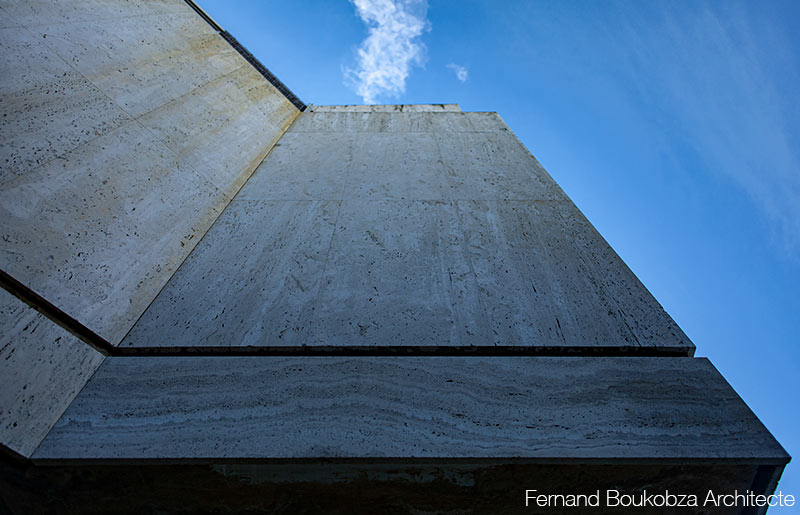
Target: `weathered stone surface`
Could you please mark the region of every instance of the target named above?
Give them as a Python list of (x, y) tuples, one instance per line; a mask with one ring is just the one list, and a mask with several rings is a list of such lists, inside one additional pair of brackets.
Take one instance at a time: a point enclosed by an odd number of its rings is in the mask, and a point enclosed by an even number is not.
[(50, 429), (102, 362), (105, 357), (11, 295), (0, 288), (0, 376), (2, 383), (0, 390), (0, 443), (23, 457), (29, 457)]
[(184, 1), (160, 1), (90, 0), (85, 2), (5, 0), (0, 7), (8, 19), (0, 33), (2, 47), (0, 85), (1, 132), (0, 231), (6, 241), (0, 252), (0, 267), (91, 330), (117, 344), (299, 112)]
[(366, 170), (374, 169), (375, 163), (367, 160), (365, 153), (360, 151), (359, 135), (347, 133), (332, 133), (307, 135), (287, 132), (273, 148), (269, 156), (264, 161), (235, 198), (235, 200), (340, 200), (344, 197), (347, 178), (350, 173), (363, 167)]
[[(371, 106), (311, 106), (292, 128), (292, 132), (438, 132), (446, 131), (465, 132), (510, 132), (509, 128), (496, 112), (472, 112), (462, 113), (456, 104), (451, 108), (439, 109), (438, 105), (426, 110), (426, 106), (391, 106), (369, 105)], [(434, 112), (437, 116), (428, 116)], [(410, 107), (420, 107), (411, 110)]]
[(471, 262), (496, 345), (539, 345), (547, 347), (577, 346), (582, 347), (643, 347), (692, 351), (693, 345), (601, 237), (571, 203), (543, 201), (460, 201), (457, 214), (462, 222)]
[(148, 0), (135, 3), (123, 0), (82, 0), (78, 2), (70, 0), (3, 0), (3, 8), (7, 14), (26, 26), (52, 26), (58, 24), (85, 21), (92, 21), (118, 23), (131, 16), (158, 15), (166, 13), (186, 13), (188, 8), (183, 1), (167, 0)]
[(164, 14), (157, 16), (130, 16), (118, 23), (97, 23), (93, 21), (54, 25), (46, 28), (47, 38), (54, 51), (63, 58), (127, 112), (135, 117), (157, 108), (216, 78), (231, 72), (246, 63), (235, 50), (187, 6), (188, 12), (179, 14)]
[(22, 24), (17, 20), (11, 17), (6, 9), (3, 5), (0, 5), (0, 29), (8, 28), (13, 27), (22, 27)]
[(498, 133), (491, 132), (445, 133), (437, 132), (431, 135), (437, 142), (441, 160), (446, 172), (448, 197), (457, 200), (552, 200), (567, 203), (577, 211), (573, 204), (544, 170), (510, 132)]
[[(168, 285), (142, 318), (123, 346), (150, 347), (260, 346), (264, 347), (401, 348), (498, 347), (501, 351), (573, 349), (655, 351), (690, 355), (694, 346), (543, 169), (496, 115), (487, 113), (372, 111), (341, 108), (302, 114), (238, 194), (230, 210), (240, 201), (269, 201), (251, 215), (259, 219), (236, 225), (236, 239), (246, 243), (232, 255), (229, 230), (212, 231)], [(279, 201), (297, 200), (340, 201), (334, 229), (328, 232), (328, 220), (301, 230), (326, 239), (318, 243), (328, 251), (311, 253), (322, 262), (304, 282), (316, 285), (310, 292), (290, 288), (294, 271), (271, 266), (283, 251), (292, 262), (298, 249), (281, 247), (273, 223), (292, 225)], [(229, 283), (212, 281), (221, 263), (215, 255), (236, 263), (242, 279)], [(294, 323), (256, 315), (281, 310), (292, 305)], [(262, 292), (253, 300), (264, 304), (252, 309), (238, 300), (242, 289)], [(211, 306), (229, 306), (225, 326), (207, 315)], [(243, 256), (254, 243), (274, 251)], [(185, 335), (175, 331), (190, 321), (195, 325)], [(422, 121), (412, 131), (408, 123), (412, 115)], [(304, 210), (293, 215), (313, 221)], [(456, 116), (466, 124), (447, 122)]]
[(300, 337), (301, 314), (312, 309), (318, 292), (335, 220), (340, 207), (338, 201), (236, 201), (229, 206), (205, 237), (221, 245), (200, 245), (180, 268), (174, 281), (169, 282), (140, 322), (136, 324), (123, 342), (122, 346), (156, 346), (165, 347), (185, 345), (200, 347), (303, 345), (304, 341)]
[(370, 202), (344, 201), (339, 216), (315, 309), (304, 317), (305, 343), (310, 345), (372, 347), (388, 346), (411, 347), (490, 346), (495, 344), (490, 332), (460, 225), (456, 206), (452, 203), (429, 201), (376, 201)]
[(134, 121), (92, 141), (4, 185), (0, 193), (0, 228), (4, 242), (0, 252), (0, 260), (5, 271), (111, 342), (119, 341), (229, 201), (221, 192), (187, 166), (152, 133)]
[(120, 125), (132, 119), (104, 94), (50, 50), (42, 36), (21, 27), (0, 30), (0, 112), (0, 160), (0, 187), (9, 181)]
[(190, 357), (182, 358), (108, 358), (33, 455), (34, 462), (58, 459), (122, 459), (261, 458), (265, 459), (358, 458), (517, 458), (730, 460), (780, 466), (788, 460), (785, 452), (707, 360), (689, 358), (365, 357)]
[(138, 120), (146, 127), (154, 131), (164, 143), (178, 154), (182, 160), (231, 198), (236, 194), (297, 114), (297, 110), (250, 65), (245, 64), (234, 71), (196, 89), (174, 101), (143, 116)]
[[(359, 144), (354, 161), (365, 163), (365, 166), (354, 166), (349, 172), (344, 195), (345, 199), (365, 201), (374, 200), (444, 200), (446, 196), (446, 181), (444, 168), (439, 161), (438, 148), (429, 133), (365, 133), (359, 135)], [(369, 203), (362, 202), (362, 206), (368, 210)]]

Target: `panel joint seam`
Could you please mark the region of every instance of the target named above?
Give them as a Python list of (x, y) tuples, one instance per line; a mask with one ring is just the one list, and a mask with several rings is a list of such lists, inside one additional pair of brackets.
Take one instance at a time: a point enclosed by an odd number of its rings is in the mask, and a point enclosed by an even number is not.
[(101, 336), (93, 331), (76, 319), (4, 271), (0, 269), (0, 286), (14, 296), (41, 314), (102, 354), (106, 356), (114, 354), (114, 346)]

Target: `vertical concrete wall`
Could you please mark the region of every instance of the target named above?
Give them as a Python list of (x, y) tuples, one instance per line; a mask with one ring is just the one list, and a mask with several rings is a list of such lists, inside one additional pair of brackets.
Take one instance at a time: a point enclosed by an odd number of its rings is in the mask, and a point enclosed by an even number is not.
[(495, 113), (463, 113), (455, 105), (385, 106), (315, 106), (301, 115), (122, 342), (122, 347), (253, 347), (279, 349), (338, 348), (387, 350), (393, 348), (453, 351), (454, 347), (480, 348), (482, 352), (562, 352), (571, 351), (692, 354), (692, 343)]
[[(299, 110), (184, 1), (89, 0), (80, 2), (0, 0), (0, 269), (113, 345), (120, 341), (297, 115)], [(23, 384), (5, 378), (51, 375), (55, 386), (62, 380), (81, 382), (95, 365), (94, 360), (80, 359), (68, 367), (56, 365), (66, 354), (78, 356), (94, 350), (66, 351), (64, 338), (56, 345), (53, 331), (26, 332), (31, 317), (42, 318), (26, 307), (3, 311), (3, 349), (16, 348), (14, 360), (0, 360), (0, 375), (3, 379), (2, 413), (13, 413), (18, 427), (48, 428), (71, 397), (72, 388), (46, 388), (38, 394), (55, 395), (52, 411), (24, 410)], [(3, 432), (0, 440), (25, 455), (31, 445), (18, 443), (14, 434)], [(69, 347), (81, 346), (69, 337)], [(30, 431), (33, 442), (39, 429)], [(37, 328), (49, 325), (40, 319)]]

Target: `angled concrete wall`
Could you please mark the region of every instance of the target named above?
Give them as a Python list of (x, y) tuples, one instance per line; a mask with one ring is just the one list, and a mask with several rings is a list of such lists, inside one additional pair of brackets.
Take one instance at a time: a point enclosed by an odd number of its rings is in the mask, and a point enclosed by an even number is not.
[(21, 456), (30, 456), (53, 425), (103, 361), (105, 357), (94, 349), (5, 291), (0, 288), (0, 376), (2, 383), (0, 390), (0, 442), (13, 452)]
[(307, 347), (364, 349), (418, 348), (430, 351), (463, 348), (548, 352), (581, 349), (595, 351), (691, 354), (691, 342), (495, 113), (462, 113), (456, 105), (424, 106), (315, 106), (300, 116), (124, 340), (122, 347), (251, 347), (300, 350)]
[[(0, 270), (112, 345), (120, 341), (297, 115), (298, 109), (204, 19), (182, 0), (147, 1), (93, 0), (82, 2), (1, 0), (0, 5), (0, 219)], [(52, 325), (27, 307), (3, 308), (3, 351), (14, 360), (0, 360), (0, 376), (4, 379), (1, 409), (4, 414), (1, 442), (25, 456), (65, 408), (81, 381), (95, 369), (98, 353)], [(30, 387), (21, 378), (35, 378), (51, 376), (37, 391), (37, 403), (52, 395), (52, 405), (29, 408)], [(35, 317), (38, 330), (35, 336), (26, 329)], [(32, 429), (19, 440), (25, 426)]]
[(299, 111), (184, 1), (138, 2), (99, 0), (84, 2), (1, 2), (5, 27), (0, 34), (3, 49), (0, 94), (3, 110), (0, 188), (0, 233), (5, 241), (0, 254), (0, 268), (112, 343), (119, 341), (237, 191)]

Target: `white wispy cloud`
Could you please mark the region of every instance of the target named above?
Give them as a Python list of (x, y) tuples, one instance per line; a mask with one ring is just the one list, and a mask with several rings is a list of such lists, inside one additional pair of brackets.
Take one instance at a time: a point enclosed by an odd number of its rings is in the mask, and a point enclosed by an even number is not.
[(357, 49), (357, 68), (345, 70), (346, 79), (367, 104), (375, 103), (380, 95), (397, 96), (404, 92), (406, 81), (413, 66), (424, 64), (425, 46), (418, 38), (431, 26), (426, 18), (427, 12), (427, 0), (351, 0), (355, 7), (358, 15), (369, 27), (369, 34)]
[(466, 67), (454, 63), (446, 64), (446, 67), (453, 70), (458, 80), (463, 83), (467, 80), (468, 76), (468, 71)]

